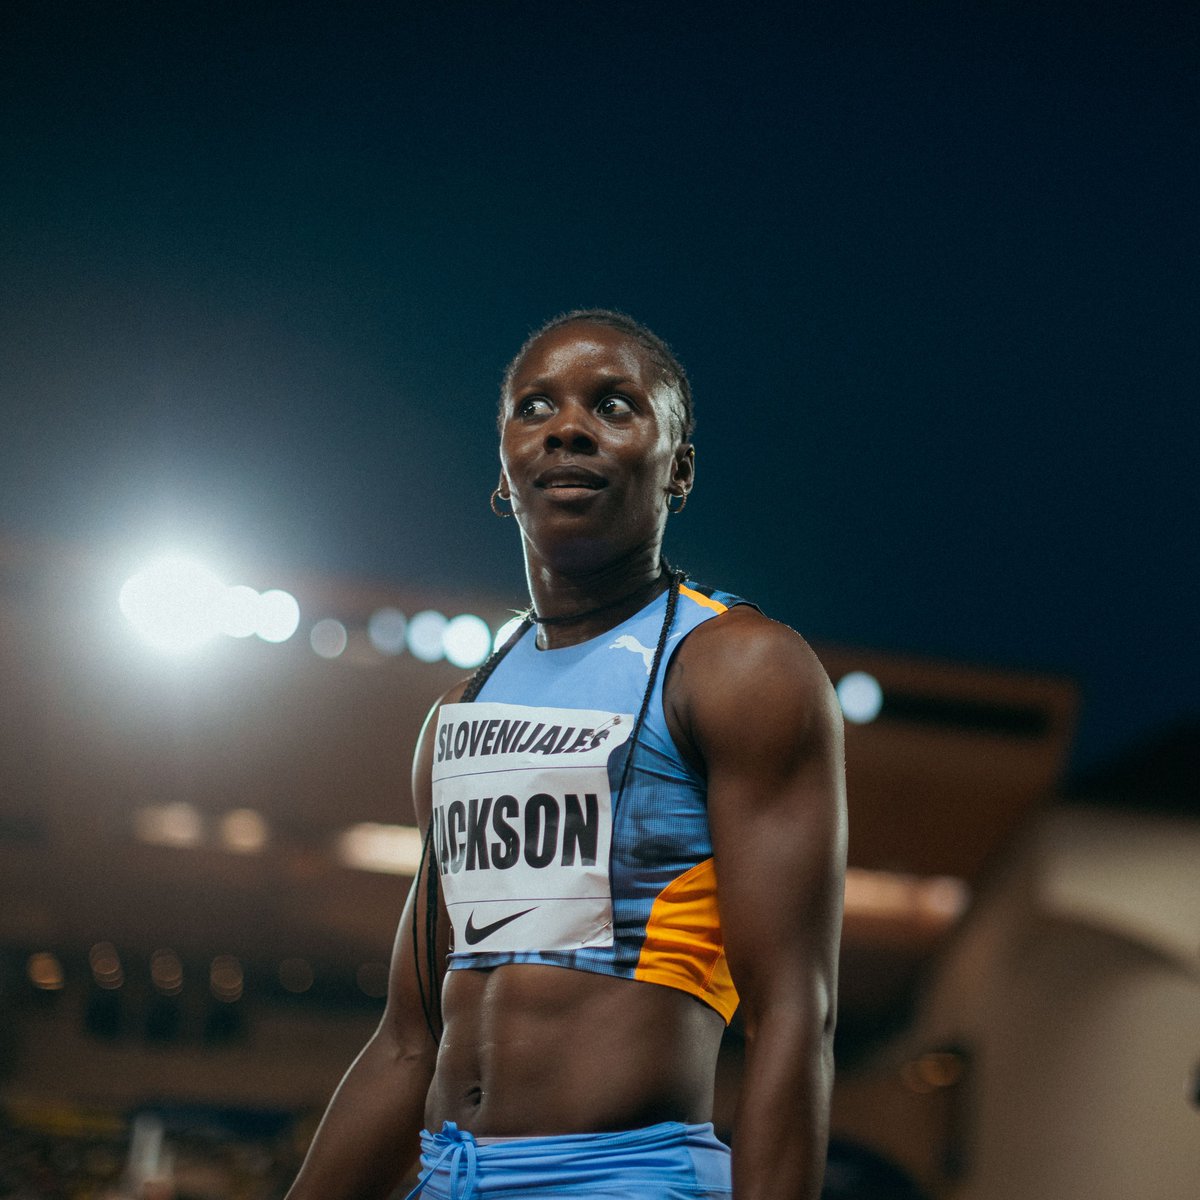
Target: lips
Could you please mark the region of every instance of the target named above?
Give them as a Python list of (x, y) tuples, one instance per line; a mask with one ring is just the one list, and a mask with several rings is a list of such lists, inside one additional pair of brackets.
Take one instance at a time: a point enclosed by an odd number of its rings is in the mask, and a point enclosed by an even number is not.
[(569, 466), (559, 466), (545, 471), (534, 480), (535, 486), (540, 489), (552, 491), (575, 491), (582, 489), (593, 491), (601, 490), (608, 485), (607, 479), (599, 474), (579, 467)]

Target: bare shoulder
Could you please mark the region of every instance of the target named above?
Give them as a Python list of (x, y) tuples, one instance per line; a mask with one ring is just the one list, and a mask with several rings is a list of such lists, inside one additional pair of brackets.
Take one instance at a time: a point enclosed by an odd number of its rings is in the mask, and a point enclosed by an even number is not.
[(456, 683), (440, 696), (431, 709), (431, 716), (436, 714), (440, 708), (446, 705), (458, 703), (462, 698), (471, 681), (470, 676)]
[(445, 691), (432, 705), (425, 718), (419, 735), (414, 769), (420, 763), (424, 754), (431, 748), (431, 744), (436, 728), (438, 715), (442, 707), (460, 702), (470, 682), (469, 678), (460, 681)]
[(412, 787), (419, 825), (423, 828), (428, 818), (432, 802), (431, 791), (431, 780), (434, 745), (438, 715), (444, 705), (459, 703), (470, 682), (469, 678), (458, 682), (441, 695), (430, 708), (419, 734), (412, 767)]
[(672, 665), (670, 681), (675, 701), (684, 711), (724, 718), (737, 714), (774, 712), (794, 726), (840, 715), (833, 687), (815, 652), (797, 631), (747, 605), (739, 605), (697, 627), (683, 642)]

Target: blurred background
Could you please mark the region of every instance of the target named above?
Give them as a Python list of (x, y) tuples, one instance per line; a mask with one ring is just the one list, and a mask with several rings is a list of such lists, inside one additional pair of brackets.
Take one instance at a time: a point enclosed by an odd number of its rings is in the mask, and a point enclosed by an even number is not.
[[(811, 639), (839, 690), (846, 721), (851, 834), (828, 1198), (1184, 1200), (1200, 1180), (1200, 656), (1197, 645), (1197, 10), (1179, 3), (860, 3), (736, 9), (714, 3), (160, 4), (6, 3), (0, 28), (0, 1196), (262, 1198), (282, 1195), (331, 1090), (381, 1014), (393, 927), (414, 866), (410, 750), (431, 700), (473, 666), (526, 597), (516, 532), (487, 509), (497, 472), (494, 417), (500, 371), (532, 327), (571, 306), (621, 307), (664, 335), (690, 370), (698, 411), (696, 492), (668, 529), (668, 555), (696, 578), (747, 596)], [(741, 1032), (735, 1021), (723, 1051), (715, 1123), (727, 1131), (738, 1086)]]

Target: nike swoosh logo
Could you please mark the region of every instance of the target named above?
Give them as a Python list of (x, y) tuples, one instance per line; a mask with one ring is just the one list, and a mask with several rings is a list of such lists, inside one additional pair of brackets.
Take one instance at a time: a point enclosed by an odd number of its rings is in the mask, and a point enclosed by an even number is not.
[(533, 906), (532, 908), (508, 915), (498, 920), (481, 927), (476, 927), (473, 920), (474, 912), (470, 914), (464, 933), (465, 941), (470, 945), (475, 945), (506, 925), (531, 912), (538, 906)]

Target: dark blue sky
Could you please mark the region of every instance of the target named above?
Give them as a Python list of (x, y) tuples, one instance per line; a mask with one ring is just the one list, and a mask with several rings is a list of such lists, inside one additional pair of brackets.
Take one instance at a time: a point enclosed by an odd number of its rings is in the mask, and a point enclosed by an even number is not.
[(1162, 723), (1197, 713), (1197, 247), (1197, 19), (1194, 5), (876, 3), (754, 7), (711, 4), (454, 3), (333, 5), (12, 3), (0, 18), (0, 402), (3, 408), (0, 532), (97, 540), (117, 553), (172, 542), (250, 575), (260, 563), (523, 593), (516, 535), (486, 509), (496, 470), (492, 417), (499, 370), (530, 327), (565, 307), (621, 306), (666, 335), (690, 369), (698, 402), (698, 490), (671, 530), (671, 556), (701, 578), (744, 593), (814, 639), (1069, 673), (1086, 691), (1077, 762), (1087, 765)]

